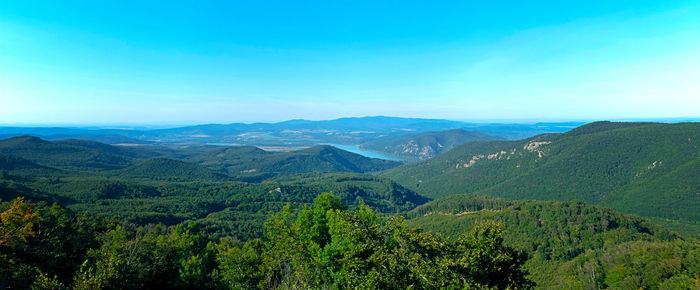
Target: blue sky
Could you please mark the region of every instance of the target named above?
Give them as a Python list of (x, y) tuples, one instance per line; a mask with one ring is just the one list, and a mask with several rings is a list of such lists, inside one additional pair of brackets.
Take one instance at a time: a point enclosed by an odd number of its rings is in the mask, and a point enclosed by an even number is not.
[(700, 116), (700, 3), (696, 1), (341, 1), (191, 1), (1, 1), (0, 6), (0, 124), (109, 124), (279, 121), (293, 118), (326, 119), (349, 116), (381, 115), (476, 120), (577, 120), (682, 117)]

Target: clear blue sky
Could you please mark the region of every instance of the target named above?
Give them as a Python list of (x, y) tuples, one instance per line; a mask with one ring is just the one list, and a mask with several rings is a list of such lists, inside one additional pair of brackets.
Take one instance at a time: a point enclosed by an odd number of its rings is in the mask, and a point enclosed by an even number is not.
[(21, 1), (0, 1), (0, 123), (87, 124), (266, 121), (277, 121), (295, 118), (326, 119), (348, 116), (382, 115), (457, 119), (464, 120), (513, 119), (556, 120), (679, 117), (700, 116), (700, 1), (688, 1), (249, 1), (193, 2), (165, 1)]

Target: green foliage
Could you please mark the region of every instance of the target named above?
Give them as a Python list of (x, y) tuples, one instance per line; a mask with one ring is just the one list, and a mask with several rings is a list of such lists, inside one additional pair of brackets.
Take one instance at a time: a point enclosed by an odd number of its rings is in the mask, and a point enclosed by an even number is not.
[(296, 213), (287, 207), (269, 219), (265, 227), (265, 236), (261, 239), (250, 240), (240, 248), (225, 240), (219, 244), (219, 254), (223, 280), (232, 288), (244, 289), (257, 288), (334, 288), (421, 289), (475, 287), (523, 287), (532, 286), (520, 268), (526, 257), (509, 247), (503, 245), (498, 225), (491, 223), (482, 223), (471, 233), (452, 243), (442, 240), (439, 236), (406, 226), (402, 217), (393, 217), (382, 223), (373, 211), (362, 204), (354, 211), (345, 211), (343, 206), (336, 197), (330, 194), (321, 194), (312, 205)]
[[(39, 285), (68, 285), (71, 278), (85, 258), (87, 250), (99, 245), (96, 236), (107, 228), (108, 224), (99, 219), (82, 215), (77, 216), (56, 205), (48, 206), (43, 203), (30, 205), (26, 204), (22, 207), (33, 208), (33, 221), (30, 228), (32, 234), (17, 241), (11, 246), (0, 246), (0, 272), (0, 288), (25, 288), (35, 282)], [(0, 207), (11, 209), (14, 203), (3, 203)], [(3, 220), (1, 228), (11, 224)]]
[(207, 243), (207, 239), (199, 230), (197, 224), (189, 223), (170, 228), (162, 226), (150, 226), (137, 228), (133, 231), (128, 231), (122, 226), (118, 226), (103, 237), (101, 247), (88, 253), (89, 258), (82, 265), (74, 281), (78, 288), (108, 288), (112, 289), (159, 288), (167, 285), (174, 288), (213, 288), (214, 279), (211, 275), (214, 265), (215, 245)]
[[(502, 223), (504, 232), (502, 236), (504, 244), (528, 253), (531, 258), (525, 264), (525, 268), (531, 273), (529, 278), (536, 282), (539, 287), (548, 288), (563, 285), (562, 288), (577, 288), (581, 285), (568, 281), (581, 281), (589, 278), (595, 270), (597, 279), (592, 285), (607, 285), (611, 287), (621, 280), (632, 279), (635, 274), (622, 267), (615, 269), (610, 268), (611, 273), (605, 277), (601, 274), (603, 270), (581, 262), (581, 269), (588, 269), (587, 276), (558, 269), (575, 261), (592, 259), (592, 255), (599, 256), (604, 259), (622, 249), (617, 246), (636, 243), (662, 245), (678, 243), (694, 247), (699, 246), (696, 240), (684, 242), (674, 233), (642, 218), (622, 214), (605, 208), (588, 205), (578, 202), (532, 201), (511, 201), (502, 199), (468, 195), (453, 195), (421, 206), (407, 213), (408, 225), (421, 227), (433, 232), (441, 233), (454, 240), (465, 233), (472, 231), (475, 223), (481, 220), (497, 220)], [(666, 259), (680, 259), (680, 261), (691, 261), (688, 255), (677, 252), (667, 254)], [(687, 272), (679, 271), (677, 275), (691, 275), (700, 274), (699, 269), (690, 267)], [(649, 256), (649, 263), (667, 263), (658, 257)]]
[[(0, 286), (14, 288), (32, 287), (59, 289), (140, 289), (167, 288), (171, 289), (326, 288), (424, 289), (474, 287), (525, 287), (532, 286), (521, 269), (526, 257), (502, 243), (500, 224), (481, 223), (470, 233), (451, 243), (423, 230), (408, 227), (402, 217), (393, 217), (384, 222), (369, 207), (361, 205), (351, 212), (334, 194), (326, 193), (318, 196), (311, 205), (297, 211), (287, 206), (267, 220), (263, 238), (249, 240), (243, 245), (225, 237), (216, 244), (194, 221), (169, 227), (162, 225), (137, 226), (129, 224), (112, 225), (99, 220), (89, 223), (56, 205), (49, 207), (41, 204), (37, 206), (39, 222), (31, 227), (38, 233), (12, 246), (0, 247), (0, 260), (4, 264), (0, 271)], [(12, 208), (10, 204), (2, 206)]]
[(552, 276), (554, 284), (562, 288), (589, 288), (648, 289), (700, 289), (700, 243), (677, 240), (672, 242), (662, 242), (634, 241), (615, 245), (601, 249), (591, 250), (573, 260), (561, 265)]
[(168, 225), (173, 225), (189, 220), (198, 220), (207, 232), (218, 237), (231, 236), (241, 240), (262, 236), (262, 226), (269, 213), (279, 211), (287, 202), (296, 207), (311, 203), (319, 192), (332, 191), (345, 203), (353, 207), (363, 203), (382, 213), (396, 213), (413, 208), (417, 205), (427, 202), (427, 198), (420, 196), (385, 178), (353, 173), (319, 173), (285, 178), (258, 184), (229, 181), (225, 182), (205, 181), (182, 182), (162, 180), (129, 179), (124, 176), (117, 178), (72, 176), (68, 177), (26, 178), (15, 180), (0, 180), (0, 198), (14, 198), (20, 194), (34, 199), (60, 203), (75, 211), (122, 219), (137, 224), (162, 223)]
[(231, 178), (222, 173), (218, 173), (209, 169), (198, 165), (176, 160), (165, 158), (153, 158), (138, 163), (122, 170), (121, 174), (130, 177), (148, 179), (182, 181), (202, 180), (223, 181)]

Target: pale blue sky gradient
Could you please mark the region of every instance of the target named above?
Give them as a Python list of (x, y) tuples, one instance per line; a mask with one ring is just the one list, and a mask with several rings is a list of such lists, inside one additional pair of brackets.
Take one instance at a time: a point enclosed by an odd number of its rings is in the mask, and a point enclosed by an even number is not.
[(4, 1), (0, 3), (0, 123), (83, 124), (185, 123), (275, 121), (298, 118), (323, 119), (351, 116), (381, 115), (469, 120), (510, 119), (577, 120), (634, 118), (693, 117), (700, 115), (700, 4), (696, 1), (461, 1), (428, 2), (424, 1), (309, 1), (189, 2), (167, 1)]

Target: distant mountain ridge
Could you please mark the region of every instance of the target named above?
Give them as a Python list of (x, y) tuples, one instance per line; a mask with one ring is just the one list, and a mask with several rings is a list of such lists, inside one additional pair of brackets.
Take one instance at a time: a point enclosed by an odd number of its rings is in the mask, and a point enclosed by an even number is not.
[(389, 155), (409, 160), (423, 160), (431, 158), (451, 149), (466, 142), (477, 141), (502, 140), (503, 138), (492, 136), (477, 132), (469, 131), (462, 129), (454, 129), (450, 130), (435, 132), (428, 132), (402, 135), (394, 137), (387, 137), (361, 144), (361, 148), (385, 153)]
[(357, 117), (318, 121), (302, 120), (292, 120), (275, 123), (251, 123), (207, 124), (161, 129), (119, 129), (40, 127), (0, 127), (0, 137), (10, 137), (22, 135), (32, 135), (47, 139), (71, 138), (86, 139), (114, 144), (127, 143), (161, 142), (168, 143), (227, 143), (243, 145), (272, 146), (285, 146), (289, 147), (310, 146), (327, 143), (358, 145), (380, 138), (415, 133), (463, 129), (508, 139), (517, 139), (549, 132), (562, 132), (582, 123), (576, 122), (521, 124), (492, 123), (490, 124), (472, 123), (440, 119), (429, 119), (375, 116), (371, 117)]

